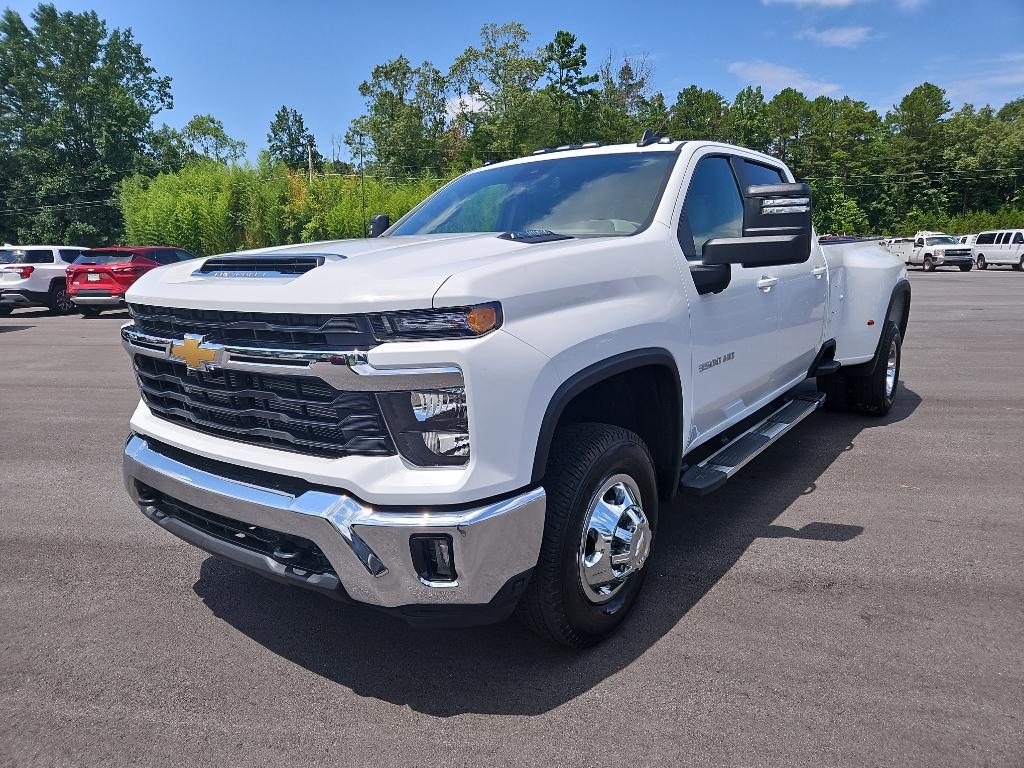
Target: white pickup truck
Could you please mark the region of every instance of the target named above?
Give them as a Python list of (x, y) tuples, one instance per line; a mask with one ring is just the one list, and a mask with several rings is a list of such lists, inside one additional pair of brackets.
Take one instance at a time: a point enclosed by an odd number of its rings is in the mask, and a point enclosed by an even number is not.
[(970, 271), (974, 265), (971, 246), (961, 243), (960, 237), (937, 232), (920, 231), (912, 238), (897, 238), (888, 245), (889, 250), (898, 256), (908, 265), (921, 266), (924, 271), (931, 272), (942, 266), (957, 266), (962, 272)]
[[(596, 642), (618, 626), (638, 596), (659, 528), (659, 510), (680, 491), (701, 494), (715, 489), (822, 404), (878, 416), (888, 412), (898, 391), (901, 343), (910, 313), (910, 288), (903, 263), (875, 243), (818, 244), (811, 230), (809, 189), (772, 157), (716, 142), (675, 142), (646, 135), (637, 145), (564, 147), (473, 171), (453, 180), (376, 238), (287, 246), (158, 268), (140, 278), (126, 295), (134, 320), (120, 331), (142, 392), (123, 456), (127, 492), (149, 518), (184, 540), (270, 578), (385, 609), (418, 624), (490, 623), (514, 613), (540, 634), (575, 648)], [(818, 388), (797, 387), (816, 376)]]

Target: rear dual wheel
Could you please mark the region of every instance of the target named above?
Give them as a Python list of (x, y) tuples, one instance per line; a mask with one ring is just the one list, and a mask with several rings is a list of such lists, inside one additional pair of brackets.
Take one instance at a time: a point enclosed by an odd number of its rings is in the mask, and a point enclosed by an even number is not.
[(869, 374), (857, 374), (841, 371), (817, 379), (817, 389), (826, 394), (825, 407), (831, 410), (845, 411), (853, 410), (866, 415), (882, 417), (889, 413), (894, 403), (898, 389), (902, 350), (902, 337), (897, 325), (889, 320), (883, 329), (878, 352)]
[(634, 433), (619, 427), (604, 424), (586, 423), (564, 426), (553, 441), (544, 484), (547, 494), (545, 528), (537, 566), (516, 614), (529, 629), (552, 641), (577, 649), (595, 644), (614, 630), (629, 613), (643, 584), (646, 565), (657, 526), (657, 487), (654, 466), (645, 443)]

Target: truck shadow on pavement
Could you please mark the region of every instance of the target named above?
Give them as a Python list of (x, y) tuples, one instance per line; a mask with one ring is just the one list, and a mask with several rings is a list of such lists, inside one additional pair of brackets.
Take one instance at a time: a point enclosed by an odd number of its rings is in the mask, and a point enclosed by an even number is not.
[(829, 510), (850, 519), (849, 523), (810, 522), (797, 529), (773, 523), (799, 497), (817, 492), (817, 481), (843, 453), (851, 450), (860, 432), (901, 421), (913, 413), (922, 399), (904, 387), (891, 414), (879, 420), (848, 414), (819, 412), (751, 463), (721, 490), (705, 498), (680, 497), (662, 510), (660, 535), (640, 601), (619, 632), (595, 648), (576, 653), (536, 639), (513, 620), (489, 627), (455, 630), (410, 629), (404, 622), (362, 606), (341, 605), (316, 594), (278, 584), (209, 556), (203, 563), (194, 591), (214, 614), (271, 651), (358, 694), (440, 717), (467, 713), (537, 715), (571, 701), (629, 665), (672, 631), (759, 538), (793, 538), (828, 546), (842, 545), (860, 534), (856, 509)]

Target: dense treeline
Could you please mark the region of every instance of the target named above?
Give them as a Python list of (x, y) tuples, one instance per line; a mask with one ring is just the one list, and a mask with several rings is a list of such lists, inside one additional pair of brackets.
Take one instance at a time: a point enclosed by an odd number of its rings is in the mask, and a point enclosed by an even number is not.
[(32, 14), (32, 28), (14, 11), (5, 11), (0, 26), (0, 239), (92, 243), (114, 240), (175, 243), (202, 253), (363, 234), (370, 213), (401, 214), (450, 177), (483, 163), (521, 156), (539, 147), (593, 140), (609, 143), (634, 142), (646, 127), (678, 139), (714, 138), (765, 151), (784, 160), (814, 188), (819, 232), (876, 233), (911, 232), (921, 228), (966, 231), (1024, 223), (1024, 97), (999, 107), (964, 105), (954, 112), (942, 89), (929, 83), (916, 87), (883, 116), (852, 98), (809, 97), (789, 87), (768, 100), (757, 86), (744, 88), (731, 99), (693, 84), (669, 99), (652, 86), (653, 67), (644, 57), (606, 57), (592, 66), (586, 46), (565, 30), (536, 50), (522, 24), (485, 25), (478, 43), (470, 46), (444, 71), (427, 61), (415, 66), (403, 57), (378, 65), (359, 88), (367, 107), (345, 133), (348, 159), (324, 158), (298, 110), (282, 106), (271, 123), (266, 147), (255, 166), (244, 162), (246, 145), (231, 138), (213, 115), (198, 115), (181, 130), (153, 126), (153, 117), (171, 104), (169, 78), (157, 76), (128, 31), (111, 30), (93, 13), (61, 13), (44, 4)]

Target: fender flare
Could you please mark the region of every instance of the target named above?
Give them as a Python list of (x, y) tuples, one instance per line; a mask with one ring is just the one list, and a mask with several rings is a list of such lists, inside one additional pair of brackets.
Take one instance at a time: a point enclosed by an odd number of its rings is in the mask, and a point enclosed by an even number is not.
[(847, 374), (857, 376), (869, 375), (873, 373), (880, 358), (884, 327), (884, 323), (888, 322), (896, 301), (901, 297), (905, 297), (900, 318), (894, 319), (900, 331), (901, 337), (905, 340), (909, 319), (911, 300), (911, 285), (908, 279), (902, 277), (894, 286), (887, 305), (884, 320), (879, 329), (879, 337), (874, 354), (871, 360), (862, 364), (843, 369)]
[[(567, 405), (577, 396), (591, 387), (615, 376), (635, 369), (653, 366), (662, 367), (668, 371), (672, 390), (670, 395), (675, 412), (665, 427), (672, 432), (668, 437), (670, 444), (678, 447), (674, 452), (675, 467), (670, 469), (666, 485), (670, 481), (674, 488), (677, 483), (682, 464), (683, 412), (683, 400), (681, 382), (675, 358), (666, 348), (647, 348), (621, 353), (592, 364), (572, 375), (560, 385), (550, 399), (543, 418), (538, 437), (532, 473), (532, 482), (540, 482), (544, 475), (556, 427)], [(659, 487), (663, 478), (659, 478)]]

